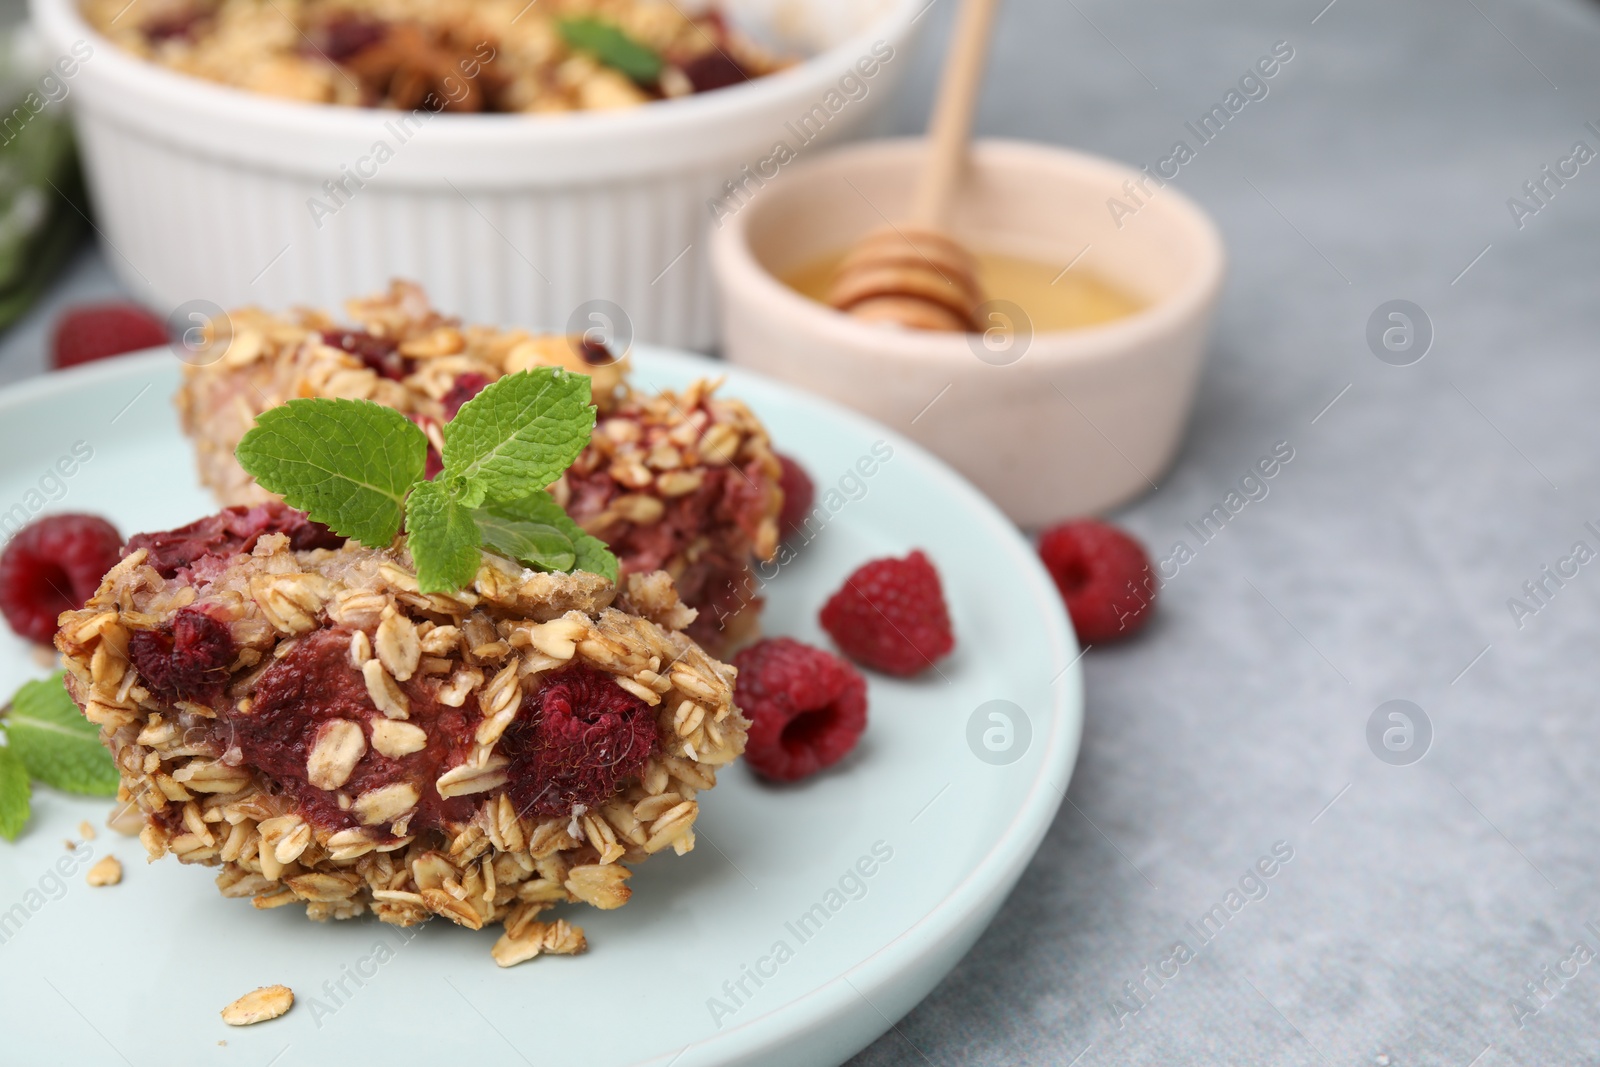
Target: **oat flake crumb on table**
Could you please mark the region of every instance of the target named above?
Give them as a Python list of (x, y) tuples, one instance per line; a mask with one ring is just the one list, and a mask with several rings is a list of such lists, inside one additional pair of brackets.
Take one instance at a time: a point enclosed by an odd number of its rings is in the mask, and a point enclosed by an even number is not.
[(291, 989), (282, 985), (264, 986), (242, 996), (222, 1009), (221, 1014), (224, 1022), (231, 1026), (246, 1026), (278, 1018), (290, 1010), (294, 1002), (294, 995)]
[(113, 856), (106, 856), (94, 864), (89, 870), (86, 877), (87, 884), (93, 887), (101, 887), (114, 886), (121, 882), (123, 873), (121, 863)]

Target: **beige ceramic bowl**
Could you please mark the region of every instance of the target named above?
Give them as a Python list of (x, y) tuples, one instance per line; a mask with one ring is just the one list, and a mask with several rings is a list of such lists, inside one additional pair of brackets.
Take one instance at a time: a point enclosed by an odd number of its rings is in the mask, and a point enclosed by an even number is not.
[[(730, 360), (839, 401), (912, 437), (959, 469), (1021, 525), (1036, 526), (1113, 507), (1153, 487), (1176, 453), (1188, 416), (1226, 263), (1221, 240), (1209, 217), (1170, 184), (1160, 188), (1139, 172), (1105, 160), (1049, 146), (1007, 141), (980, 141), (951, 229), (967, 246), (1091, 271), (1144, 301), (1142, 312), (1087, 329), (1045, 333), (1007, 332), (1003, 313), (989, 320), (1001, 327), (988, 337), (870, 327), (800, 296), (775, 278), (847, 247), (872, 228), (904, 215), (923, 150), (921, 140), (896, 140), (843, 148), (786, 172), (760, 190), (714, 233), (711, 255), (721, 292), (725, 355)], [(1108, 201), (1113, 197), (1134, 210), (1114, 220)]]

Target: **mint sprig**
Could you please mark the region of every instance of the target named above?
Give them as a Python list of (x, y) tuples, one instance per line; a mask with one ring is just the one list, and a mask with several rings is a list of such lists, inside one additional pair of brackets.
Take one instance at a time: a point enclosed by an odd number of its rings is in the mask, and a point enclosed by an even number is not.
[(462, 501), (476, 507), (486, 499), (512, 500), (556, 481), (586, 447), (596, 423), (587, 376), (535, 372), (504, 377), (486, 387), (460, 410), (444, 428), (443, 477), (464, 482)]
[(15, 841), (25, 826), (31, 814), (31, 787), (28, 773), (20, 758), (8, 748), (0, 748), (0, 836), (9, 841)]
[(444, 428), (443, 469), (432, 481), (425, 480), (427, 437), (401, 413), (370, 401), (297, 399), (263, 413), (235, 450), (240, 464), (264, 487), (338, 533), (372, 547), (388, 547), (403, 525), (423, 593), (450, 593), (472, 582), (484, 549), (542, 571), (585, 570), (616, 581), (619, 565), (604, 543), (584, 532), (545, 491), (587, 447), (595, 422), (588, 378), (553, 367), (504, 376), (466, 403)]
[(485, 511), (490, 513), (491, 520), (518, 522), (552, 529), (566, 538), (575, 556), (575, 569), (604, 576), (613, 583), (618, 579), (618, 562), (605, 543), (587, 532), (573, 520), (548, 492), (541, 491), (475, 512), (482, 529)]
[(660, 55), (628, 35), (614, 23), (591, 17), (570, 17), (557, 20), (557, 28), (566, 44), (573, 49), (591, 53), (603, 64), (619, 71), (636, 83), (647, 88), (656, 85), (665, 64)]
[(372, 546), (387, 546), (401, 527), (406, 492), (424, 476), (428, 442), (424, 432), (398, 411), (367, 401), (340, 399), (295, 399), (262, 413), (237, 447), (236, 455), (242, 465), (261, 485), (341, 535)]
[(59, 671), (48, 679), (25, 683), (13, 697), (4, 720), (5, 746), (0, 748), (0, 837), (15, 841), (31, 816), (31, 779), (65, 792), (93, 796), (115, 796), (120, 776), (110, 756), (99, 741), (98, 729), (84, 719), (64, 686), (64, 675)]
[(120, 777), (106, 750), (101, 745), (97, 726), (86, 721), (64, 686), (63, 675), (58, 674), (47, 680), (27, 682), (14, 696), (4, 725), (8, 747), (19, 757), (32, 777), (61, 791), (94, 796), (115, 796)]
[(437, 481), (419, 483), (408, 498), (406, 524), (408, 541), (417, 570), (419, 586), (423, 592), (449, 592), (469, 584), (477, 573), (483, 539), (470, 510), (451, 494), (445, 485)]

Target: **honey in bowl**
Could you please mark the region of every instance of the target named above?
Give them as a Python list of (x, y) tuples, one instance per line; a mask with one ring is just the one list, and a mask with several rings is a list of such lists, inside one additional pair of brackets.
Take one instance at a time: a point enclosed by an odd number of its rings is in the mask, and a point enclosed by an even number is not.
[[(1118, 287), (1077, 266), (1065, 271), (1060, 267), (1005, 254), (977, 252), (978, 280), (987, 300), (1008, 300), (1021, 308), (1030, 319), (1034, 333), (1080, 329), (1126, 317), (1142, 309), (1143, 303)], [(786, 285), (814, 301), (826, 304), (832, 280), (846, 253), (842, 251), (807, 264), (781, 277)]]

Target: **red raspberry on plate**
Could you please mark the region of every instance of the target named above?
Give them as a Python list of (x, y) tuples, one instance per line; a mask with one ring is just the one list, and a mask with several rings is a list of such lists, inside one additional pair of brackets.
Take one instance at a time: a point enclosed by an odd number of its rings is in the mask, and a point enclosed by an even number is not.
[(63, 369), (143, 349), (166, 345), (169, 341), (165, 325), (141, 307), (126, 303), (106, 303), (74, 307), (66, 311), (57, 322), (53, 339), (52, 362), (55, 369)]
[(913, 676), (949, 653), (955, 644), (951, 624), (937, 571), (920, 549), (903, 559), (888, 558), (872, 561), (855, 570), (822, 609), (820, 623), (848, 657), (872, 669), (899, 676)]
[(806, 471), (793, 459), (785, 455), (777, 454), (781, 469), (779, 484), (784, 496), (779, 521), (780, 538), (787, 540), (799, 529), (812, 508), (815, 497), (814, 486)]
[(797, 781), (838, 762), (854, 748), (867, 723), (866, 680), (855, 668), (824, 651), (787, 638), (763, 640), (739, 652), (732, 662), (739, 672), (735, 690), (735, 703), (751, 722), (744, 758), (759, 775), (778, 781)]
[(39, 519), (20, 530), (0, 554), (0, 613), (21, 637), (48, 645), (57, 631), (57, 618), (63, 611), (81, 608), (98, 587), (103, 575), (119, 561), (123, 541), (118, 531), (106, 520), (86, 514), (62, 514)]
[(1064, 600), (1080, 641), (1089, 644), (1127, 638), (1142, 628), (1153, 614), (1156, 586), (1147, 555), (1140, 543), (1119, 529), (1097, 520), (1081, 520), (1061, 524), (1044, 532), (1038, 549)]

